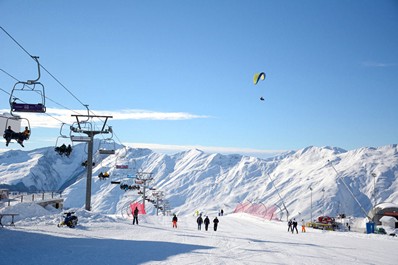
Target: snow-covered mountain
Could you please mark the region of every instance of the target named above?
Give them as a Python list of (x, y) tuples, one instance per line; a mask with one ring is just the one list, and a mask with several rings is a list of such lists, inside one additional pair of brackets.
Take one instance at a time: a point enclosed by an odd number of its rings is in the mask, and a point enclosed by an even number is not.
[[(336, 215), (340, 213), (355, 216), (362, 216), (376, 203), (387, 202), (398, 203), (398, 148), (396, 144), (375, 148), (363, 148), (350, 151), (329, 147), (310, 147), (268, 159), (262, 159), (239, 155), (208, 154), (196, 149), (171, 155), (159, 154), (147, 149), (119, 148), (115, 155), (101, 155), (97, 153), (94, 157), (96, 165), (93, 169), (92, 194), (91, 204), (92, 210), (107, 213), (116, 213), (122, 211), (128, 203), (142, 198), (135, 190), (124, 191), (110, 181), (119, 180), (133, 185), (133, 179), (129, 178), (139, 172), (151, 173), (152, 179), (150, 186), (164, 192), (172, 211), (182, 215), (191, 214), (197, 210), (210, 213), (214, 213), (220, 210), (233, 211), (237, 204), (246, 201), (250, 201), (272, 207), (276, 205), (281, 209), (283, 202), (292, 216), (301, 216), (308, 218), (313, 212), (314, 216), (323, 214)], [(53, 148), (44, 148), (31, 151), (4, 151), (0, 153), (0, 187), (6, 187), (12, 190), (48, 191), (62, 190), (65, 198), (65, 207), (85, 207), (86, 169), (81, 165), (87, 158), (84, 145), (78, 145), (74, 149), (70, 157), (61, 156), (54, 152)], [(110, 179), (100, 181), (98, 174), (106, 171), (110, 173)], [(155, 212), (154, 206), (147, 202), (147, 212)], [(125, 165), (128, 169), (119, 169), (116, 165)]]

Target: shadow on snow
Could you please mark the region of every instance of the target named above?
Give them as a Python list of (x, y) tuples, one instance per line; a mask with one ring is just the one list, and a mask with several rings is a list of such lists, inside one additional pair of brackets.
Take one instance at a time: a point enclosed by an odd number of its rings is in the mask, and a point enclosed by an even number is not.
[(120, 240), (116, 239), (78, 238), (68, 238), (49, 235), (5, 229), (1, 229), (0, 254), (3, 264), (25, 265), (28, 264), (72, 264), (76, 265), (83, 264), (138, 264), (153, 261), (162, 261), (172, 256), (212, 248), (210, 247), (188, 244), (151, 241)]

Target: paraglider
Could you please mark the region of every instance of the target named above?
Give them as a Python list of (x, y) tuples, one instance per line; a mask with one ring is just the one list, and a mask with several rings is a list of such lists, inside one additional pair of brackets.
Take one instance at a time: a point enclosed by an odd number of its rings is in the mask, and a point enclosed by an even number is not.
[[(256, 73), (253, 78), (253, 81), (254, 85), (258, 85), (256, 84), (261, 80), (265, 80), (266, 74), (263, 72), (259, 73)], [(260, 99), (262, 101), (264, 101), (264, 97), (261, 96)]]
[(255, 74), (253, 79), (254, 85), (258, 85), (257, 84), (261, 78), (262, 81), (263, 80), (264, 80), (266, 76), (264, 72), (260, 72), (262, 73), (257, 73)]

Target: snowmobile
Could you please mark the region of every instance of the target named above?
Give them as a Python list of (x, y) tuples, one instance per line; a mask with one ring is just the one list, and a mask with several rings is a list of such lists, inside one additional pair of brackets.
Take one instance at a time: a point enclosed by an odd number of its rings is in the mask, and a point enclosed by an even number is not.
[(69, 228), (73, 228), (77, 225), (78, 219), (74, 212), (65, 212), (63, 215), (64, 220), (60, 222), (57, 226), (60, 227), (65, 225), (69, 227)]

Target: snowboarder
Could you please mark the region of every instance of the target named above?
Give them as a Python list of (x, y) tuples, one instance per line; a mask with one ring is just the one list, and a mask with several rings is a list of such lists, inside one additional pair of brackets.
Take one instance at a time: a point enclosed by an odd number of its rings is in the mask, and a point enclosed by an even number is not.
[(138, 226), (138, 215), (139, 211), (137, 207), (136, 207), (133, 213), (133, 225), (136, 223)]
[(295, 229), (297, 234), (298, 234), (297, 224), (298, 226), (298, 224), (296, 220), (295, 219), (294, 217), (293, 220), (292, 224), (293, 226), (291, 232), (292, 230), (292, 235), (294, 232)]
[(222, 208), (220, 212), (221, 216), (223, 216), (224, 212)]
[(305, 226), (305, 222), (303, 218), (302, 221), (302, 233), (305, 233), (306, 231)]
[(286, 231), (290, 232), (291, 229), (292, 231), (292, 222), (291, 218), (288, 222), (288, 230)]
[(206, 218), (204, 220), (205, 230), (208, 231), (208, 227), (210, 223), (210, 221), (207, 215)]
[(201, 226), (203, 222), (203, 219), (201, 215), (197, 218), (198, 230), (201, 230)]
[(176, 215), (177, 214), (174, 214), (172, 220), (173, 228), (177, 228), (177, 223), (178, 219)]
[(219, 221), (217, 217), (215, 217), (214, 221), (213, 219), (214, 227), (214, 231), (217, 231), (217, 229)]

